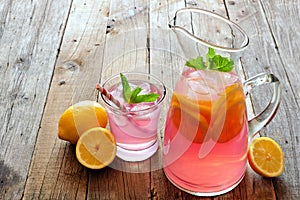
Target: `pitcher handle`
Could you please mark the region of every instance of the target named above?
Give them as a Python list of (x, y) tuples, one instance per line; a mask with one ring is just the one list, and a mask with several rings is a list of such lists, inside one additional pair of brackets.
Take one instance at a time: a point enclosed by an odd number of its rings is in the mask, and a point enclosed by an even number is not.
[(247, 80), (243, 83), (246, 93), (250, 92), (252, 89), (258, 86), (265, 84), (272, 84), (273, 86), (273, 94), (271, 99), (269, 103), (263, 111), (250, 120), (249, 120), (248, 124), (248, 128), (249, 136), (252, 137), (272, 120), (276, 113), (280, 103), (281, 97), (281, 90), (280, 83), (277, 77), (272, 74), (261, 73)]

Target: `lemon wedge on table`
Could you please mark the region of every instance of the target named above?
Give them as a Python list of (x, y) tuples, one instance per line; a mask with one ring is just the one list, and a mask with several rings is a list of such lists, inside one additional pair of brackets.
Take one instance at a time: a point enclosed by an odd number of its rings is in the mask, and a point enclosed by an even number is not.
[(282, 174), (284, 170), (284, 154), (281, 148), (277, 142), (272, 139), (268, 137), (261, 137), (254, 139), (250, 144), (248, 154), (248, 160), (249, 164), (254, 171), (260, 175), (264, 177), (276, 177)]
[(76, 144), (80, 136), (86, 131), (91, 128), (98, 127), (106, 127), (108, 120), (107, 114), (105, 109), (98, 102), (92, 101), (86, 100), (88, 101), (82, 101), (77, 103), (65, 110), (63, 114), (60, 117), (58, 125), (58, 138), (71, 142), (72, 144)]

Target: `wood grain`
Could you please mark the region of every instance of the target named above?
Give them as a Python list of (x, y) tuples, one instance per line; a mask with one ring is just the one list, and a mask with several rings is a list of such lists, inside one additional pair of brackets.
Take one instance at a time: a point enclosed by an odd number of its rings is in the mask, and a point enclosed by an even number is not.
[[(295, 0), (288, 1), (278, 0), (274, 1), (268, 0), (239, 1), (231, 0), (167, 0), (153, 1), (147, 0), (111, 1), (80, 0), (62, 1), (55, 0), (35, 1), (0, 0), (0, 159), (0, 199), (300, 199), (299, 155), (300, 119), (299, 109), (300, 93), (298, 66), (300, 57), (298, 49), (299, 45), (299, 2)], [(278, 113), (269, 125), (259, 133), (274, 138), (281, 146), (285, 154), (285, 172), (278, 178), (269, 179), (258, 176), (248, 167), (245, 177), (238, 187), (226, 194), (220, 196), (203, 198), (190, 195), (174, 187), (166, 178), (161, 168), (162, 158), (162, 143), (165, 117), (173, 88), (182, 68), (184, 61), (177, 39), (167, 26), (168, 21), (173, 17), (176, 10), (183, 7), (200, 7), (228, 17), (242, 27), (250, 36), (250, 44), (242, 58), (244, 78), (248, 78), (262, 72), (273, 72), (281, 81), (283, 97)], [(104, 81), (110, 76), (124, 71), (141, 71), (153, 74), (163, 81), (167, 87), (168, 95), (163, 106), (159, 131), (160, 149), (150, 160), (137, 163), (128, 163), (116, 158), (111, 166), (97, 171), (87, 169), (80, 165), (75, 156), (75, 146), (57, 138), (57, 124), (60, 116), (67, 107), (82, 100), (96, 100), (95, 83)], [(268, 87), (260, 87), (251, 94), (251, 105), (256, 113), (262, 110), (270, 99), (271, 92)]]
[[(299, 95), (299, 88), (296, 82), (299, 77), (295, 71), (299, 57), (294, 55), (292, 44), (296, 46), (298, 39), (291, 42), (292, 38), (296, 38), (298, 34), (291, 30), (300, 22), (294, 22), (288, 19), (295, 18), (300, 14), (295, 12), (295, 7), (296, 3), (292, 1), (288, 3), (274, 3), (270, 1), (262, 1), (231, 3), (234, 1), (228, 1), (228, 9), (230, 18), (234, 20), (244, 28), (250, 37), (250, 44), (243, 57), (243, 64), (248, 77), (262, 72), (273, 73), (280, 79), (282, 90), (282, 101), (278, 111), (275, 117), (268, 126), (261, 131), (261, 135), (265, 135), (271, 137), (277, 141), (283, 149), (285, 156), (285, 173), (279, 177), (270, 180), (264, 179), (255, 174), (254, 184), (260, 180), (272, 184), (268, 187), (274, 187), (274, 194), (270, 194), (273, 198), (287, 196), (292, 199), (296, 199), (300, 197), (300, 179), (298, 170), (300, 166), (299, 161), (299, 154), (300, 150), (299, 139), (299, 125), (300, 121), (298, 97)], [(266, 105), (270, 98), (270, 92), (266, 91), (267, 88), (261, 88), (252, 96), (254, 107), (257, 113), (261, 111)], [(285, 30), (281, 33), (279, 30)], [(267, 197), (266, 193), (263, 197)], [(284, 4), (284, 7), (279, 6)]]
[(164, 122), (160, 126), (158, 134), (160, 142), (160, 146), (157, 156), (151, 157), (151, 163), (153, 168), (150, 174), (151, 188), (150, 198), (155, 200), (162, 199), (182, 199), (182, 193), (179, 189), (174, 187), (166, 178), (162, 169), (163, 139), (166, 115), (171, 98), (174, 85), (181, 71), (180, 60), (182, 60), (176, 51), (176, 38), (170, 36), (170, 31), (167, 24), (172, 18), (176, 10), (185, 6), (184, 1), (176, 1), (171, 2), (165, 1), (152, 1), (150, 4), (150, 8), (149, 12), (150, 16), (149, 20), (150, 28), (150, 35), (149, 39), (150, 49), (150, 69), (152, 74), (153, 74), (163, 81), (167, 89), (167, 95), (161, 113), (161, 120), (159, 120)]
[[(70, 11), (62, 43), (60, 52), (58, 56), (52, 81), (41, 125), (38, 136), (25, 190), (24, 199), (38, 198), (43, 199), (85, 199), (87, 192), (86, 190), (88, 182), (88, 170), (79, 164), (75, 156), (75, 146), (58, 139), (57, 134), (57, 125), (60, 115), (71, 105), (83, 100), (96, 100), (95, 91), (94, 87), (99, 80), (99, 76), (101, 72), (101, 67), (97, 64), (102, 62), (102, 54), (103, 48), (100, 44), (105, 40), (107, 21), (107, 15), (109, 11), (109, 2), (98, 2), (90, 0), (91, 1), (73, 1)], [(105, 27), (100, 30), (99, 27)]]
[[(274, 188), (275, 186), (276, 196), (280, 197), (286, 195), (295, 199), (300, 198), (300, 176), (299, 172), (300, 166), (300, 145), (299, 141), (300, 123), (299, 105), (300, 101), (300, 87), (297, 83), (300, 77), (297, 69), (300, 61), (300, 55), (299, 51), (295, 50), (300, 45), (299, 32), (295, 31), (295, 27), (300, 27), (300, 21), (295, 19), (299, 19), (300, 15), (299, 11), (300, 9), (299, 1), (288, 1), (290, 2), (279, 1), (276, 5), (271, 1), (261, 1), (261, 6), (265, 14), (267, 23), (271, 30), (271, 34), (277, 54), (282, 64), (283, 68), (274, 66), (274, 73), (278, 73), (282, 77), (283, 93), (283, 106), (275, 123), (277, 123), (273, 132), (272, 136), (276, 138), (281, 144), (284, 150), (286, 159), (285, 172), (284, 176), (278, 178), (273, 180)], [(289, 132), (285, 131), (287, 127), (289, 127)]]
[[(111, 76), (121, 72), (132, 71), (147, 72), (149, 71), (147, 42), (148, 32), (148, 10), (147, 1), (133, 1), (111, 1), (109, 16), (109, 28), (107, 32), (103, 53), (104, 57), (102, 65), (101, 82), (103, 82)], [(149, 172), (146, 170), (150, 168), (150, 162), (148, 161), (130, 164), (119, 159), (116, 159), (112, 165), (110, 170), (106, 169), (106, 173), (98, 172), (93, 173), (89, 180), (89, 185), (92, 186), (96, 185), (96, 187), (88, 187), (88, 198), (95, 199), (147, 199), (150, 191)], [(137, 173), (136, 169), (143, 169), (143, 173)]]
[[(21, 1), (1, 1), (0, 12), (0, 84), (0, 172), (0, 199), (19, 199), (22, 197), (30, 163), (35, 145), (37, 135), (40, 125), (53, 71), (65, 24), (68, 14), (69, 2), (49, 1), (33, 1), (29, 2)], [(59, 2), (61, 6), (56, 6)]]
[(147, 72), (149, 71), (147, 43), (148, 31), (148, 9), (147, 1), (142, 0), (136, 1), (128, 0), (130, 1), (112, 1), (111, 3), (109, 15), (109, 28), (107, 31), (106, 39), (104, 44), (105, 48), (103, 53), (104, 55), (104, 59), (102, 65), (102, 69), (101, 80), (104, 81), (111, 76), (121, 72), (132, 71)]

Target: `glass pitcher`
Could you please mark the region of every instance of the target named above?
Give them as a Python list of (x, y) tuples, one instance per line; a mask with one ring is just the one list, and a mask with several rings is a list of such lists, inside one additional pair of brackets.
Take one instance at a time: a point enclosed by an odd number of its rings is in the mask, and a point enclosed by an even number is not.
[[(260, 74), (243, 82), (239, 76), (241, 69), (240, 57), (249, 43), (248, 35), (235, 23), (215, 13), (197, 8), (185, 8), (177, 11), (174, 18), (170, 21), (169, 26), (175, 33), (185, 56), (190, 59), (186, 64), (175, 86), (167, 116), (164, 137), (163, 157), (164, 171), (168, 179), (177, 187), (189, 193), (199, 196), (212, 196), (222, 194), (231, 190), (238, 185), (243, 178), (246, 171), (248, 140), (272, 119), (279, 105), (281, 93), (279, 80), (272, 74)], [(245, 96), (252, 88), (263, 84), (271, 84), (273, 89), (273, 95), (267, 107), (259, 114), (252, 119), (248, 121)]]

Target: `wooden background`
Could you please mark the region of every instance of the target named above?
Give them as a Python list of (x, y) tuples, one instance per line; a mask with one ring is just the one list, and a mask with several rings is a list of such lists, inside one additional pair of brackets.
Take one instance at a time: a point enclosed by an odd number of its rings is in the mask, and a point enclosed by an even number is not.
[[(177, 189), (168, 182), (161, 169), (144, 173), (130, 173), (108, 168), (98, 171), (87, 170), (76, 161), (74, 146), (57, 138), (57, 125), (59, 117), (67, 107), (81, 100), (96, 100), (94, 87), (96, 82), (101, 82), (111, 74), (126, 70), (148, 71), (163, 80), (171, 92), (176, 77), (176, 72), (182, 70), (177, 57), (173, 55), (175, 44), (167, 27), (167, 23), (173, 16), (176, 10), (183, 7), (201, 7), (223, 15), (238, 23), (250, 36), (250, 44), (242, 59), (245, 79), (261, 72), (272, 72), (281, 80), (283, 93), (281, 105), (276, 116), (270, 124), (260, 134), (274, 138), (281, 146), (285, 154), (285, 172), (278, 178), (266, 179), (256, 175), (249, 167), (244, 179), (239, 186), (227, 194), (215, 197), (212, 199), (300, 199), (300, 146), (299, 142), (300, 122), (299, 106), (300, 98), (300, 77), (298, 72), (300, 60), (299, 48), (300, 44), (300, 2), (296, 0), (285, 1), (281, 0), (223, 0), (190, 1), (178, 0), (129, 0), (125, 1), (117, 0), (106, 1), (96, 0), (43, 0), (0, 0), (0, 199), (199, 199)], [(254, 111), (262, 110), (269, 98), (263, 93), (252, 96)], [(161, 159), (158, 154), (151, 159), (136, 167), (149, 167)]]

